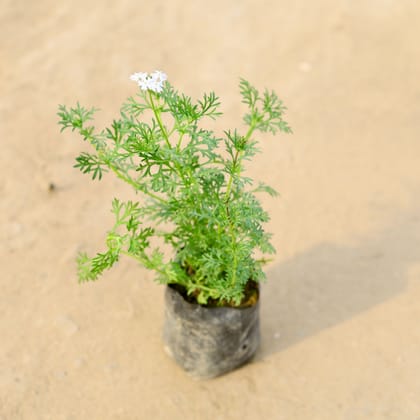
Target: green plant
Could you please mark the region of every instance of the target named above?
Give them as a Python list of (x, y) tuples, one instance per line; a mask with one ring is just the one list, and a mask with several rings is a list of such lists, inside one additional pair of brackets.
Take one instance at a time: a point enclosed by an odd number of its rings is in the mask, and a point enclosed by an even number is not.
[[(109, 127), (99, 132), (88, 124), (96, 109), (86, 109), (78, 104), (72, 109), (60, 104), (58, 113), (62, 130), (69, 128), (78, 131), (82, 137), (94, 147), (95, 153), (82, 153), (76, 159), (76, 168), (100, 180), (105, 172), (113, 172), (117, 177), (131, 185), (141, 195), (141, 200), (123, 202), (115, 198), (111, 205), (116, 221), (106, 238), (106, 250), (90, 259), (85, 253), (78, 257), (78, 273), (80, 281), (95, 280), (105, 270), (113, 266), (123, 254), (133, 257), (145, 267), (156, 271), (159, 283), (180, 285), (201, 304), (206, 304), (209, 299), (239, 305), (249, 279), (257, 282), (265, 277), (261, 267), (265, 260), (254, 255), (257, 250), (265, 254), (274, 252), (269, 235), (261, 225), (270, 219), (254, 194), (261, 191), (276, 196), (276, 191), (261, 182), (256, 186), (251, 179), (243, 175), (244, 161), (251, 159), (258, 151), (253, 135), (256, 131), (276, 133), (280, 131), (287, 133), (292, 131), (282, 117), (286, 108), (275, 93), (265, 90), (262, 94), (246, 80), (240, 80), (241, 101), (248, 106), (248, 113), (243, 117), (248, 130), (243, 135), (237, 130), (227, 130), (221, 137), (199, 125), (205, 118), (215, 119), (220, 116), (218, 97), (212, 92), (196, 102), (189, 97), (176, 91), (161, 72), (151, 74), (137, 73), (130, 77), (139, 84), (140, 89), (137, 95), (128, 99), (122, 106), (119, 118), (114, 120)], [(172, 246), (173, 254), (167, 257), (156, 244), (156, 238)]]

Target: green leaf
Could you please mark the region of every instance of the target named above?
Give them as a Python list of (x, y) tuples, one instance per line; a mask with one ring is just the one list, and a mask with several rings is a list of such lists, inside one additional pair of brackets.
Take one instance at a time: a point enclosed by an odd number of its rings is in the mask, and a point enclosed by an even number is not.
[(279, 194), (276, 190), (269, 186), (261, 182), (260, 182), (258, 187), (253, 190), (253, 192), (265, 192), (269, 194), (270, 196), (275, 197), (279, 196)]
[(97, 177), (101, 181), (103, 172), (107, 172), (108, 171), (104, 164), (97, 155), (90, 154), (83, 151), (76, 159), (77, 163), (74, 167), (79, 169), (83, 173), (92, 173), (92, 178), (94, 181)]
[(241, 77), (239, 87), (240, 85), (240, 92), (243, 98), (242, 102), (246, 104), (252, 109), (254, 108), (256, 104), (259, 99), (259, 95), (258, 90), (254, 87), (247, 81)]

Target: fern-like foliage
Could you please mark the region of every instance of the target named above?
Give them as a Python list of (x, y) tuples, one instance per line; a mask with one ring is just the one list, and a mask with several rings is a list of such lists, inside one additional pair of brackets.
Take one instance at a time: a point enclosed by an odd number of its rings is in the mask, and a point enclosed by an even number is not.
[[(263, 183), (256, 184), (244, 174), (244, 161), (252, 159), (258, 151), (258, 144), (254, 136), (255, 132), (290, 133), (291, 129), (283, 117), (286, 108), (276, 94), (267, 90), (262, 93), (242, 78), (239, 86), (242, 99), (249, 109), (244, 118), (247, 129), (243, 134), (238, 130), (226, 130), (222, 138), (200, 126), (200, 121), (205, 118), (215, 119), (221, 115), (219, 98), (212, 92), (195, 101), (186, 95), (178, 92), (166, 81), (162, 91), (141, 91), (122, 105), (120, 117), (112, 122), (110, 126), (99, 132), (87, 123), (92, 119), (97, 109), (81, 107), (79, 103), (73, 109), (60, 104), (58, 113), (62, 130), (78, 131), (82, 138), (92, 144), (94, 153), (83, 152), (76, 159), (76, 168), (96, 179), (100, 180), (106, 172), (112, 172), (120, 179), (130, 184), (142, 198), (139, 202), (112, 200), (112, 211), (115, 217), (115, 224), (107, 234), (104, 251), (90, 257), (83, 253), (78, 257), (78, 273), (80, 281), (96, 280), (104, 271), (112, 267), (123, 254), (133, 257), (147, 268), (155, 271), (159, 282), (180, 284), (203, 305), (209, 298), (240, 303), (248, 280), (260, 281), (265, 277), (262, 268), (263, 259), (256, 259), (256, 251), (269, 254), (275, 251), (263, 226), (269, 219), (255, 194), (262, 191), (276, 197), (277, 192)], [(173, 255), (168, 260), (156, 244), (156, 239), (173, 246)], [(163, 230), (158, 226), (173, 226)], [(151, 115), (149, 121), (143, 116)], [(226, 152), (220, 151), (222, 144)]]

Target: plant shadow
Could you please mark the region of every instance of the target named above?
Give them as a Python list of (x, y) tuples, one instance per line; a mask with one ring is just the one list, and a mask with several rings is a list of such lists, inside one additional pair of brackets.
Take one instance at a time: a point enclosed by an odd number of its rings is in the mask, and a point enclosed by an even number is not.
[(267, 283), (262, 288), (261, 324), (262, 343), (255, 360), (260, 360), (269, 355), (280, 351), (322, 331), (349, 319), (401, 293), (406, 288), (406, 271), (410, 264), (420, 260), (420, 206), (414, 211), (396, 216), (392, 224), (382, 231), (360, 238), (351, 246), (344, 246), (327, 243), (320, 244), (269, 270)]

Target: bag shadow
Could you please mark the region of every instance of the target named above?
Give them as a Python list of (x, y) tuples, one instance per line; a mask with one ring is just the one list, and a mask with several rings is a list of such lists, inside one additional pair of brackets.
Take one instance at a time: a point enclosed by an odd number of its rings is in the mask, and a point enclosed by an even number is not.
[(321, 331), (341, 323), (403, 292), (406, 286), (406, 272), (410, 264), (420, 260), (420, 207), (409, 213), (397, 215), (391, 225), (382, 231), (357, 239), (354, 245), (348, 246), (329, 243), (322, 243), (270, 269), (267, 274), (267, 283), (262, 284), (261, 327), (261, 346), (256, 356), (256, 361), (293, 345)]

